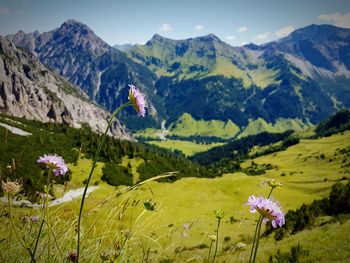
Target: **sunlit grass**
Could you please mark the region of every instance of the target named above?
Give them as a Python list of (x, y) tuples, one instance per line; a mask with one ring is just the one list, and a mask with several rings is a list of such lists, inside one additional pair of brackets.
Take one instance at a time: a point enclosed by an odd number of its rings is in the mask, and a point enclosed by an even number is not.
[(224, 144), (222, 143), (212, 143), (208, 144), (191, 142), (192, 141), (174, 140), (168, 140), (164, 141), (148, 141), (147, 143), (155, 145), (159, 147), (166, 148), (172, 150), (172, 151), (177, 150), (181, 151), (184, 155), (189, 156), (193, 155), (200, 152), (206, 151), (214, 147), (219, 146)]

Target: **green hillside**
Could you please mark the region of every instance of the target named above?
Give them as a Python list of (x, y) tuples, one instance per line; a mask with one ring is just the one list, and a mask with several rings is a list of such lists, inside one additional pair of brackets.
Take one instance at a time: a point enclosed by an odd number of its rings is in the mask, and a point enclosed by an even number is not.
[(163, 133), (167, 138), (178, 137), (191, 141), (193, 137), (202, 137), (205, 142), (205, 140), (210, 141), (210, 137), (216, 137), (225, 140), (236, 138), (242, 138), (250, 135), (254, 135), (265, 132), (274, 133), (280, 133), (291, 130), (297, 132), (301, 132), (313, 126), (310, 124), (306, 124), (298, 119), (286, 119), (280, 118), (274, 123), (267, 123), (264, 119), (260, 118), (254, 120), (250, 119), (248, 124), (240, 130), (238, 126), (230, 120), (226, 121), (216, 120), (208, 120), (200, 119), (198, 120), (194, 118), (188, 113), (185, 113), (175, 121), (171, 123), (165, 133), (158, 129), (154, 129), (150, 128), (138, 131), (134, 134), (137, 138), (150, 139), (159, 139)]
[(288, 130), (299, 132), (311, 126), (310, 124), (308, 125), (297, 119), (284, 119), (280, 118), (274, 123), (267, 123), (264, 119), (260, 118), (253, 120), (249, 120), (248, 124), (239, 135), (240, 138), (261, 133), (264, 132), (277, 133), (284, 132)]
[(230, 138), (235, 137), (239, 131), (239, 127), (231, 121), (224, 122), (219, 120), (212, 120), (208, 121), (202, 120), (195, 120), (189, 113), (184, 113), (179, 119), (170, 126), (169, 131), (169, 135), (175, 135), (179, 136), (186, 137), (194, 135), (195, 136), (209, 136), (218, 137), (226, 139)]

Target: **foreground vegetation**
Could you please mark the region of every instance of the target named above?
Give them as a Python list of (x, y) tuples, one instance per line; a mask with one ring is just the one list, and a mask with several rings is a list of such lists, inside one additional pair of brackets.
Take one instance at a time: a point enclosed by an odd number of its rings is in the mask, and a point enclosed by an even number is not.
[[(102, 180), (104, 169), (109, 166), (102, 158), (98, 163), (91, 183), (99, 187), (90, 194), (86, 201), (83, 225), (83, 233), (82, 262), (99, 262), (120, 252), (119, 260), (134, 262), (180, 262), (184, 261), (203, 262), (207, 261), (211, 240), (208, 235), (215, 234), (216, 222), (213, 210), (224, 211), (225, 215), (221, 223), (217, 260), (221, 262), (246, 262), (249, 258), (249, 253), (257, 217), (250, 215), (249, 208), (243, 206), (249, 195), (267, 195), (268, 189), (261, 184), (267, 178), (273, 178), (282, 182), (284, 187), (273, 192), (273, 197), (280, 202), (285, 211), (298, 209), (304, 204), (312, 204), (314, 200), (328, 197), (334, 184), (339, 183), (346, 184), (350, 175), (349, 161), (350, 139), (350, 131), (346, 131), (327, 137), (315, 139), (300, 139), (299, 143), (282, 150), (247, 160), (240, 164), (241, 171), (214, 178), (183, 178), (171, 183), (151, 181), (133, 189), (123, 186), (113, 187)], [(282, 240), (276, 241), (273, 234), (262, 239), (258, 262), (288, 261), (297, 258), (297, 262), (328, 262), (332, 261), (346, 262), (350, 256), (349, 242), (350, 220), (347, 214), (334, 218), (324, 215), (317, 219), (318, 223), (292, 235), (286, 232)], [(67, 253), (75, 248), (75, 228), (80, 200), (74, 200), (50, 208), (51, 225), (55, 238), (51, 245), (52, 263), (65, 261)], [(10, 230), (6, 204), (2, 204), (0, 221), (2, 225), (0, 236), (4, 237), (0, 243), (1, 258), (5, 262), (29, 262), (29, 257)], [(78, 157), (75, 162), (70, 162), (71, 178), (65, 185), (56, 185), (53, 192), (56, 198), (62, 196), (64, 192), (84, 186), (83, 182), (92, 164), (87, 152)], [(39, 215), (39, 211), (31, 208), (17, 207), (14, 212), (15, 225), (21, 230), (21, 235), (30, 240), (29, 230), (35, 233), (39, 226), (25, 220), (26, 216)], [(141, 180), (142, 174), (140, 168), (146, 160), (137, 155), (130, 156), (126, 155), (122, 157), (119, 165), (128, 169), (134, 182)], [(47, 252), (47, 232), (44, 232), (38, 249), (39, 261), (45, 262)], [(253, 177), (244, 172), (250, 170), (263, 171)], [(127, 242), (122, 245), (127, 236)]]

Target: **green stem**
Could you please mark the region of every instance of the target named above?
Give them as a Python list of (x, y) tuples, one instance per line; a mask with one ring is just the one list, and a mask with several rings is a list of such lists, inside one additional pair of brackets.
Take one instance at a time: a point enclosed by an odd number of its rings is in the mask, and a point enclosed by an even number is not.
[[(263, 219), (261, 215), (260, 214), (256, 227), (255, 231), (254, 238), (250, 255), (249, 262), (250, 263), (255, 261), (255, 259), (254, 258), (252, 262), (253, 253), (254, 254), (256, 254), (257, 248), (257, 246), (259, 242), (260, 230), (262, 219)], [(271, 189), (269, 193), (267, 198), (269, 199), (274, 189), (274, 187), (271, 187)], [(259, 234), (257, 233), (258, 231), (259, 233)], [(260, 224), (260, 228), (259, 226)]]
[[(32, 253), (33, 257), (31, 262), (34, 263), (36, 262), (35, 258), (35, 254), (39, 243), (40, 237), (43, 227), (45, 220), (45, 211), (49, 211), (47, 210), (48, 202), (49, 187), (50, 183), (50, 171), (48, 171), (48, 176), (46, 190), (46, 196), (45, 200), (43, 204), (42, 213), (42, 218), (38, 234), (36, 240), (34, 248)], [(50, 236), (50, 233), (49, 234)]]
[(45, 221), (44, 218), (45, 203), (44, 201), (42, 215), (42, 219), (39, 230), (36, 240), (34, 248), (32, 253), (34, 258), (31, 262), (31, 263), (35, 263), (36, 261), (35, 259), (35, 255), (38, 245), (41, 233), (43, 228), (44, 222)]
[(110, 118), (106, 129), (99, 142), (98, 147), (96, 152), (91, 170), (86, 182), (85, 188), (83, 194), (79, 212), (78, 222), (77, 231), (77, 237), (78, 235), (77, 242), (77, 262), (79, 262), (80, 248), (81, 227), (81, 220), (85, 198), (89, 184), (90, 181), (97, 162), (98, 157), (104, 143), (107, 133), (111, 126), (116, 115), (123, 109), (128, 106), (133, 105), (129, 102), (121, 106), (116, 110), (113, 113)]
[[(255, 231), (254, 238), (250, 255), (249, 263), (254, 262), (255, 262), (255, 257), (257, 252), (259, 241), (260, 232), (262, 220), (263, 220), (262, 216), (260, 214), (256, 227)], [(267, 198), (269, 199), (274, 189), (274, 187), (271, 187), (271, 189), (269, 193)], [(253, 262), (252, 260), (253, 257)], [(254, 258), (253, 256), (254, 254)]]
[(252, 262), (255, 263), (257, 253), (259, 244), (260, 236), (260, 232), (263, 219), (262, 216), (259, 218), (258, 227), (257, 239), (254, 253), (253, 260)]
[(46, 201), (45, 199), (46, 205), (46, 213), (45, 211), (46, 217), (46, 223), (48, 227), (49, 231), (48, 232), (48, 255), (47, 262), (49, 263), (50, 261), (50, 254), (51, 240), (51, 236), (49, 222), (49, 199), (50, 183), (50, 177), (51, 171), (49, 171), (48, 174), (47, 184), (46, 193)]
[(210, 262), (210, 257), (211, 253), (212, 245), (214, 241), (212, 240), (211, 239), (210, 248), (209, 246), (208, 260), (207, 259), (208, 263)]
[(257, 225), (256, 225), (254, 237), (252, 246), (250, 255), (249, 262), (250, 263), (252, 262), (252, 259), (255, 248), (257, 236), (258, 229), (259, 223), (262, 217), (260, 214), (258, 221)]
[(271, 195), (274, 188), (275, 187), (271, 187), (271, 189), (268, 195), (267, 199), (269, 199)]
[[(43, 228), (44, 222), (44, 212), (42, 212), (42, 219), (39, 230), (36, 240), (35, 245), (33, 251), (34, 260), (31, 261), (31, 263), (36, 262), (35, 258), (35, 254), (38, 246), (41, 233)], [(45, 202), (43, 205), (43, 211), (45, 208)]]
[(219, 239), (219, 229), (221, 221), (221, 220), (219, 217), (218, 220), (216, 232), (216, 239), (215, 250), (213, 260), (212, 262), (215, 262), (215, 259), (217, 254)]

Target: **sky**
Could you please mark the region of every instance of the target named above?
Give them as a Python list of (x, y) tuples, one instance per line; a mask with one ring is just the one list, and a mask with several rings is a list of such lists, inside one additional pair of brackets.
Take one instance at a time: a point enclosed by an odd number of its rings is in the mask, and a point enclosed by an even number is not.
[(37, 30), (42, 33), (57, 28), (68, 19), (74, 19), (83, 23), (90, 27), (96, 34), (110, 45), (130, 43), (144, 44), (156, 33), (162, 36), (173, 39), (185, 39), (210, 34), (214, 34), (224, 41), (234, 46), (239, 46), (249, 43), (260, 44), (278, 39), (287, 35), (295, 29), (307, 26), (311, 24), (330, 24), (342, 27), (350, 28), (350, 0), (247, 0), (243, 1), (233, 0), (179, 0), (173, 1), (161, 0), (99, 0), (0, 0), (0, 35), (12, 34), (22, 30), (27, 33)]

